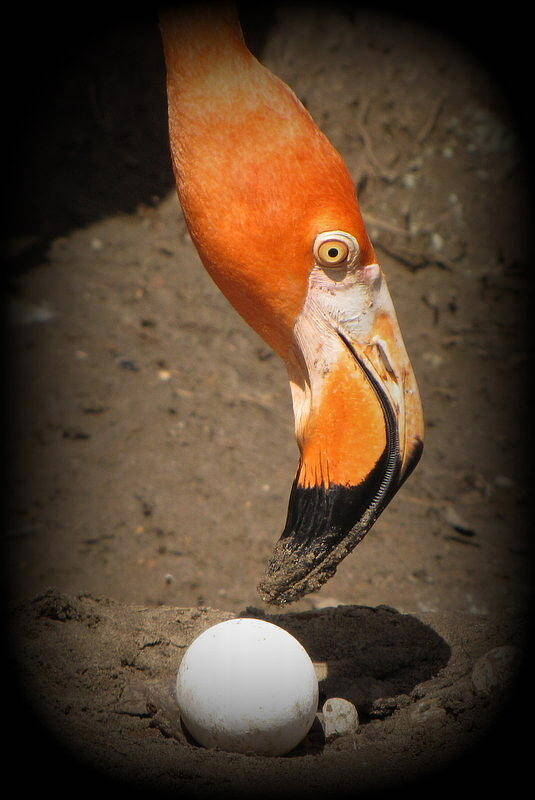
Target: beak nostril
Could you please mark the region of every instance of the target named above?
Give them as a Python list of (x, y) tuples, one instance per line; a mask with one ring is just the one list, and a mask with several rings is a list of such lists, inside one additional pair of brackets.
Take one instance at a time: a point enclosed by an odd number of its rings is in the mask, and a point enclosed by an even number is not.
[(382, 364), (389, 375), (397, 384), (398, 380), (394, 370), (382, 343), (376, 340), (374, 343)]

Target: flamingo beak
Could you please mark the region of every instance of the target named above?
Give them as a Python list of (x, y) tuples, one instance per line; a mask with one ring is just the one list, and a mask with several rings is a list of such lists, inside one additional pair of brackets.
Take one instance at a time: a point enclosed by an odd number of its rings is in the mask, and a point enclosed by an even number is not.
[(423, 415), (416, 380), (404, 345), (391, 298), (382, 271), (376, 263), (359, 269), (324, 269), (316, 265), (310, 275), (306, 302), (294, 329), (295, 348), (288, 364), (296, 424), (296, 433), (301, 455), (298, 471), (291, 492), (286, 524), (259, 588), (264, 601), (277, 604), (291, 602), (318, 588), (334, 574), (340, 561), (359, 543), (418, 462), (423, 448)]

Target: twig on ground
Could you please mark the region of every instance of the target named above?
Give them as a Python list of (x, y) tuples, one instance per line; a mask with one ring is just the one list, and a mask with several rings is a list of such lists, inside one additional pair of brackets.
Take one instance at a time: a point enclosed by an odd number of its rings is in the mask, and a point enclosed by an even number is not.
[(366, 127), (366, 120), (370, 104), (369, 97), (363, 104), (356, 121), (359, 134), (363, 142), (364, 148), (369, 161), (377, 170), (382, 178), (389, 182), (393, 182), (398, 178), (400, 174), (398, 170), (394, 170), (384, 165), (376, 155), (373, 149), (368, 131)]
[(370, 226), (374, 226), (380, 229), (399, 235), (411, 237), (413, 234), (407, 229), (402, 228), (369, 213), (365, 213), (364, 216), (365, 220)]
[(377, 156), (373, 148), (366, 124), (371, 101), (369, 97), (364, 100), (356, 121), (358, 132), (362, 140), (365, 152), (369, 161), (377, 170), (381, 178), (391, 183), (399, 178), (414, 154), (417, 147), (421, 147), (432, 132), (436, 124), (441, 111), (447, 97), (447, 93), (442, 93), (438, 98), (433, 106), (431, 111), (422, 127), (414, 140), (414, 146), (409, 151), (402, 165), (397, 168), (385, 165)]
[(415, 140), (417, 145), (422, 145), (429, 136), (435, 126), (447, 96), (445, 92), (439, 96), (425, 122)]

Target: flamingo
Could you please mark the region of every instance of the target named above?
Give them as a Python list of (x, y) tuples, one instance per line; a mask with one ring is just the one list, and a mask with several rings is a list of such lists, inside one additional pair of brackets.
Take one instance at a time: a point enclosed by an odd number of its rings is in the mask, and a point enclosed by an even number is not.
[(423, 448), (423, 416), (419, 393), (384, 276), (365, 227), (351, 176), (342, 158), (289, 87), (260, 63), (246, 47), (235, 7), (223, 1), (163, 10), (160, 22), (166, 66), (170, 147), (178, 196), (189, 232), (203, 265), (234, 308), (285, 362), (290, 384), (300, 458), (289, 499), (286, 524), (257, 589), (265, 602), (273, 604), (289, 603), (319, 588), (333, 575), (342, 559), (360, 542), (418, 462)]

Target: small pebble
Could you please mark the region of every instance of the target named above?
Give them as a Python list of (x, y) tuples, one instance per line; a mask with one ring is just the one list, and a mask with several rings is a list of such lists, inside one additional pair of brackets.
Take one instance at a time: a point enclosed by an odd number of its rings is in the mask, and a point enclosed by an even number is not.
[(455, 530), (466, 536), (474, 536), (475, 532), (467, 522), (461, 517), (453, 506), (449, 505), (441, 510), (441, 515), (445, 522)]
[(492, 693), (490, 692), (500, 685), (505, 686), (510, 682), (514, 674), (519, 658), (519, 652), (517, 648), (509, 645), (498, 647), (489, 651), (477, 660), (472, 670), (471, 677), (472, 683), (476, 692), (483, 695)]
[(47, 322), (55, 318), (56, 315), (50, 306), (45, 302), (39, 305), (11, 299), (8, 303), (8, 320), (10, 325), (25, 325), (27, 324)]
[(120, 359), (118, 362), (119, 366), (125, 370), (137, 372), (139, 369), (138, 365), (133, 361), (129, 359)]
[(507, 489), (513, 488), (515, 484), (513, 480), (507, 476), (503, 475), (498, 475), (494, 478), (494, 482), (497, 487)]
[(443, 249), (444, 244), (444, 240), (442, 236), (437, 232), (433, 232), (431, 238), (431, 242), (434, 250), (439, 251)]
[(69, 428), (63, 430), (63, 438), (67, 439), (78, 440), (85, 440), (90, 438), (90, 434), (80, 430), (76, 429)]
[(417, 180), (413, 173), (408, 173), (403, 176), (402, 181), (403, 186), (408, 189), (411, 189), (415, 187)]
[(358, 714), (354, 705), (350, 702), (342, 698), (330, 698), (324, 703), (322, 711), (323, 715), (325, 738), (329, 741), (340, 736), (350, 735), (355, 733), (359, 724)]
[(435, 699), (431, 698), (418, 702), (411, 713), (411, 719), (415, 722), (423, 722), (429, 720), (441, 720), (445, 718), (447, 714), (446, 710)]

